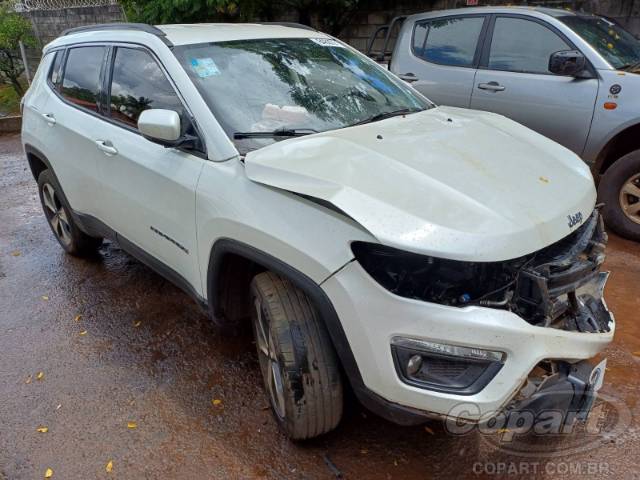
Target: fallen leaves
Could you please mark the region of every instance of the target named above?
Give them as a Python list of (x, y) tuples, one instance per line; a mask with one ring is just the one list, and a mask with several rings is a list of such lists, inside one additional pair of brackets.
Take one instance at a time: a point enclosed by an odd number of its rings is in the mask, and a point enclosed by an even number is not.
[(142, 322), (139, 320), (133, 323), (134, 328), (138, 328), (140, 326)]
[(137, 427), (137, 422), (133, 421), (129, 421), (127, 424), (127, 428), (132, 429), (136, 429)]
[(45, 295), (42, 295), (41, 298), (42, 300), (47, 301), (49, 300), (49, 296)]
[(44, 426), (41, 426), (36, 429), (37, 432), (42, 433), (47, 433), (48, 431), (48, 427)]
[(59, 404), (56, 406), (56, 410), (59, 410), (62, 406), (63, 405)]
[(21, 252), (16, 250), (11, 252), (11, 256), (12, 256), (16, 257), (21, 255)]
[(29, 375), (25, 380), (25, 384), (30, 384), (32, 380), (32, 375)]
[(105, 467), (105, 469), (107, 473), (111, 473), (113, 468), (113, 461), (111, 460), (109, 460)]
[(222, 404), (222, 400), (218, 399), (213, 399), (211, 403), (212, 403), (213, 406), (220, 406)]
[(87, 330), (83, 330), (78, 333), (80, 334), (78, 335), (83, 336), (87, 334)]
[(45, 375), (44, 376), (44, 372), (41, 371), (37, 373), (36, 378), (39, 381), (43, 380)]
[(83, 315), (79, 314), (75, 316), (74, 319), (75, 322), (79, 322), (82, 318), (82, 316)]
[(44, 478), (47, 479), (52, 478), (54, 473), (52, 469), (51, 468), (47, 468), (45, 471)]

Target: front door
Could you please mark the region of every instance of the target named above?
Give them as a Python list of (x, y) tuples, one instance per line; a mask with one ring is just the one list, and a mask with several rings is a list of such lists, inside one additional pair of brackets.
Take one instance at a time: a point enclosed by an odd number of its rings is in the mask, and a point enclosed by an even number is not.
[(469, 108), (477, 62), (480, 50), (478, 46), (486, 16), (482, 15), (469, 15), (428, 19), (416, 22), (412, 36), (410, 52), (396, 52), (392, 64), (392, 71), (437, 104)]
[(554, 140), (581, 155), (590, 129), (599, 81), (594, 77), (582, 79), (552, 74), (548, 69), (549, 58), (552, 53), (563, 50), (575, 50), (574, 46), (541, 20), (512, 15), (496, 17), (487, 51), (484, 55), (476, 75), (470, 108), (500, 113)]
[(108, 94), (106, 120), (100, 132), (97, 147), (103, 153), (97, 169), (102, 185), (104, 204), (100, 216), (119, 236), (150, 254), (172, 270), (168, 275), (179, 274), (197, 293), (202, 294), (196, 240), (195, 209), (195, 194), (197, 182), (205, 160), (196, 154), (161, 146), (146, 139), (137, 131), (137, 120), (142, 111), (151, 108), (169, 109), (179, 112), (184, 131), (190, 129), (190, 122), (184, 106), (161, 66), (149, 52), (141, 48), (120, 46), (113, 49), (110, 61), (112, 71)]

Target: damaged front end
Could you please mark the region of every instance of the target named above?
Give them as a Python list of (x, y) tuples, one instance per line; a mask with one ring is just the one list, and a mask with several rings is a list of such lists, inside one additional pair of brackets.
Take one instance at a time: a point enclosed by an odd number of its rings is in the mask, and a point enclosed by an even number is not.
[(602, 297), (608, 273), (600, 272), (607, 240), (600, 214), (597, 208), (581, 227), (563, 239), (534, 253), (515, 259), (502, 262), (466, 262), (436, 258), (403, 251), (377, 244), (355, 242), (352, 246), (355, 257), (365, 270), (381, 285), (396, 295), (451, 306), (464, 307), (473, 305), (512, 311), (533, 325), (571, 331), (600, 333), (609, 331), (611, 318)]

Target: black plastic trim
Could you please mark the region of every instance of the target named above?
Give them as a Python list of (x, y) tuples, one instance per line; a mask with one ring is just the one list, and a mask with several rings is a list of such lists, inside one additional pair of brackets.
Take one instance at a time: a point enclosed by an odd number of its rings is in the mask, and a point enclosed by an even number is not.
[(123, 250), (192, 297), (202, 308), (206, 310), (207, 303), (205, 299), (198, 294), (191, 284), (191, 283), (170, 267), (129, 240), (98, 219), (90, 215), (78, 212), (71, 209), (71, 214), (74, 220), (84, 232), (90, 235), (107, 238), (118, 243)]
[(388, 420), (401, 425), (415, 425), (423, 423), (434, 416), (426, 412), (409, 408), (388, 401), (366, 388), (356, 361), (339, 318), (328, 296), (320, 286), (309, 277), (279, 259), (246, 244), (232, 239), (224, 238), (215, 242), (210, 257), (207, 276), (207, 296), (209, 300), (209, 309), (212, 316), (216, 310), (215, 300), (221, 279), (221, 268), (223, 257), (227, 254), (234, 254), (255, 262), (267, 269), (284, 276), (307, 294), (318, 311), (330, 336), (343, 368), (354, 392), (359, 401), (367, 408), (378, 415)]
[[(421, 389), (443, 393), (467, 396), (476, 394), (483, 390), (493, 379), (502, 368), (504, 364), (498, 361), (484, 361), (433, 353), (435, 352), (423, 351), (392, 345), (391, 348), (395, 369), (400, 380), (404, 383)], [(410, 350), (427, 357), (458, 361), (463, 360), (470, 363), (485, 364), (486, 368), (472, 383), (463, 388), (455, 388), (430, 382), (418, 381), (407, 376), (402, 367), (398, 355), (398, 348), (402, 348), (406, 350)]]

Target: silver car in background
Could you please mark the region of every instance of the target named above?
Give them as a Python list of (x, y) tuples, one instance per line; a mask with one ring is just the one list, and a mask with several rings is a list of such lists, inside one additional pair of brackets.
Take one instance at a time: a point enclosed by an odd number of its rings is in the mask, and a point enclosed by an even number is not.
[[(502, 114), (554, 140), (575, 152), (590, 165), (598, 187), (599, 202), (605, 203), (603, 214), (609, 227), (625, 237), (640, 240), (640, 41), (612, 20), (599, 16), (556, 9), (520, 7), (481, 7), (432, 12), (399, 18), (376, 33), (387, 31), (385, 44), (377, 60), (388, 62), (390, 70), (438, 104), (484, 110)], [(395, 26), (401, 26), (393, 52), (385, 51)], [(369, 55), (375, 39), (375, 34), (369, 45)]]

